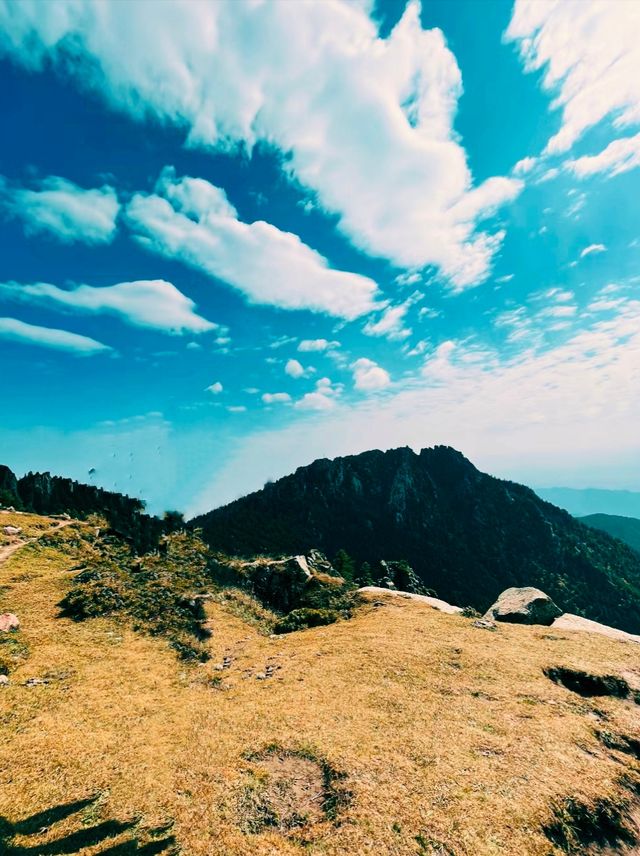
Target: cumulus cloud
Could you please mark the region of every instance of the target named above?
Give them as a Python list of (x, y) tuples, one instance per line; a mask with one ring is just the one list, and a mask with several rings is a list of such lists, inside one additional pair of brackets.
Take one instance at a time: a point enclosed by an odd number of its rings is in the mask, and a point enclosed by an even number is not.
[(289, 359), (285, 366), (285, 373), (291, 377), (296, 379), (303, 377), (305, 373), (305, 369), (299, 361), (295, 359)]
[(265, 404), (280, 403), (287, 403), (291, 401), (291, 397), (288, 393), (284, 392), (277, 392), (275, 393), (264, 393), (262, 396), (262, 400)]
[(219, 326), (195, 313), (195, 303), (184, 295), (172, 284), (163, 280), (143, 280), (102, 287), (79, 285), (69, 289), (63, 289), (48, 283), (25, 284), (9, 283), (0, 284), (0, 297), (92, 314), (103, 313), (113, 314), (130, 324), (169, 333), (200, 333), (215, 329)]
[(209, 392), (215, 395), (222, 393), (223, 389), (223, 384), (219, 381), (214, 382), (214, 383), (207, 387), (205, 391)]
[(351, 365), (353, 375), (355, 388), (364, 391), (373, 391), (381, 389), (389, 385), (391, 381), (389, 373), (375, 362), (367, 358), (360, 358)]
[(115, 190), (109, 186), (92, 189), (85, 189), (63, 178), (52, 176), (35, 183), (34, 189), (15, 186), (5, 181), (0, 184), (0, 204), (8, 215), (22, 220), (27, 236), (44, 232), (51, 234), (64, 243), (102, 244), (111, 242), (115, 236), (117, 228), (116, 221), (119, 209), (119, 204)]
[(640, 123), (640, 4), (624, 0), (585, 0), (581, 2), (516, 0), (506, 39), (516, 40), (526, 71), (543, 71), (543, 87), (556, 98), (552, 105), (562, 109), (562, 124), (559, 131), (548, 141), (547, 152), (553, 154), (566, 152), (590, 129), (606, 118), (610, 119), (617, 130)]
[(80, 84), (99, 90), (110, 104), (143, 120), (151, 114), (188, 129), (188, 145), (210, 147), (267, 140), (288, 154), (287, 168), (296, 180), (313, 191), (320, 207), (337, 215), (338, 227), (360, 248), (404, 268), (434, 265), (459, 290), (486, 279), (503, 233), (477, 228), (480, 221), (518, 193), (522, 183), (511, 178), (492, 178), (474, 189), (465, 151), (452, 127), (463, 82), (456, 60), (439, 29), (422, 30), (418, 0), (411, 0), (393, 31), (381, 40), (367, 4), (333, 1), (299, 4), (292, 16), (290, 2), (246, 3), (224, 0), (214, 3), (180, 3), (167, 0), (155, 7), (151, 31), (146, 4), (85, 2), (24, 0), (19, 4), (0, 4), (0, 47), (26, 66), (38, 69), (48, 60), (73, 73)]
[(315, 390), (306, 394), (299, 400), (295, 404), (295, 409), (319, 411), (332, 410), (336, 405), (336, 399), (341, 393), (343, 388), (341, 384), (334, 384), (328, 377), (323, 377), (316, 382)]
[(340, 342), (336, 341), (331, 341), (321, 338), (320, 339), (308, 340), (302, 340), (298, 345), (298, 351), (303, 352), (323, 352), (331, 349), (340, 347)]
[(358, 274), (331, 269), (327, 260), (305, 244), (294, 234), (282, 231), (265, 221), (242, 222), (222, 190), (201, 179), (175, 178), (171, 170), (164, 170), (154, 195), (135, 194), (127, 207), (126, 220), (140, 244), (152, 251), (183, 262), (235, 287), (252, 303), (272, 305), (288, 309), (306, 309), (352, 319), (370, 311), (376, 306), (377, 285), (373, 280)]
[(91, 338), (63, 330), (33, 325), (11, 318), (5, 317), (0, 319), (0, 338), (27, 344), (31, 344), (81, 355), (90, 355), (110, 351), (110, 347)]

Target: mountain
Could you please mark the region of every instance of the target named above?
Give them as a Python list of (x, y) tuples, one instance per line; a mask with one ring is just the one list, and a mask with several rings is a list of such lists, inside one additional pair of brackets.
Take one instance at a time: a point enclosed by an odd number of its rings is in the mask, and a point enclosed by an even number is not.
[(640, 554), (640, 519), (616, 515), (600, 514), (594, 514), (580, 518), (581, 522), (587, 525), (604, 532), (622, 541)]
[(567, 612), (577, 613), (635, 633), (640, 632), (640, 557), (625, 544), (578, 522), (566, 512), (539, 498), (530, 488), (482, 474), (463, 455), (450, 447), (438, 446), (415, 453), (409, 448), (370, 452), (332, 460), (321, 459), (233, 503), (195, 518), (191, 525), (202, 528), (204, 538), (212, 548), (236, 555), (302, 553), (315, 546), (331, 557), (342, 548), (359, 562), (376, 563), (381, 559), (407, 560), (422, 581), (445, 600), (484, 611), (501, 591), (510, 586), (533, 585), (547, 592)]
[(564, 509), (576, 517), (582, 517), (598, 513), (640, 518), (640, 493), (627, 490), (611, 490), (590, 488), (586, 489), (577, 489), (561, 487), (535, 488), (536, 494), (545, 500)]
[(67, 514), (82, 519), (95, 512), (108, 519), (110, 526), (134, 543), (137, 549), (144, 551), (155, 546), (163, 530), (162, 520), (143, 513), (145, 505), (142, 500), (81, 483), (74, 480), (45, 473), (29, 473), (18, 479), (8, 467), (0, 464), (0, 505), (11, 506), (40, 514)]

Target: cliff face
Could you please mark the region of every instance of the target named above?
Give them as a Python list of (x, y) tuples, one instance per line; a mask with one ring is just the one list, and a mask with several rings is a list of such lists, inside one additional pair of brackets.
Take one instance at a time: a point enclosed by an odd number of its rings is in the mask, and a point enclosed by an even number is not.
[(330, 556), (343, 548), (359, 562), (375, 563), (381, 558), (407, 560), (426, 585), (448, 601), (485, 610), (505, 587), (531, 585), (548, 592), (564, 609), (634, 632), (640, 631), (640, 558), (623, 544), (576, 521), (569, 514), (540, 499), (529, 488), (480, 473), (462, 454), (448, 447), (434, 447), (415, 453), (407, 447), (385, 452), (374, 451), (334, 460), (319, 460), (249, 496), (193, 520), (213, 548), (240, 555), (304, 552), (315, 546)]

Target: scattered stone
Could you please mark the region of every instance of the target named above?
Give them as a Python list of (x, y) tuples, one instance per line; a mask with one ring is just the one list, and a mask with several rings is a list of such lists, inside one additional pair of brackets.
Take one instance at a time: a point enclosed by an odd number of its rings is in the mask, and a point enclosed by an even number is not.
[(21, 527), (17, 527), (9, 525), (3, 527), (3, 534), (10, 536), (15, 536), (20, 535), (23, 531)]
[(20, 630), (20, 622), (17, 616), (12, 613), (4, 613), (0, 615), (0, 632), (10, 632)]
[(497, 626), (493, 621), (485, 619), (480, 619), (473, 621), (472, 626), (479, 629), (485, 629), (491, 631), (497, 630)]
[(5, 686), (9, 685), (9, 679), (7, 675), (2, 674), (1, 676), (0, 674), (0, 686)]
[(263, 672), (256, 674), (256, 676), (255, 676), (257, 680), (265, 680), (267, 677), (267, 675)]
[(513, 587), (503, 591), (497, 600), (484, 615), (483, 619), (510, 623), (549, 626), (563, 613), (549, 596), (537, 588), (529, 587)]
[(26, 680), (23, 686), (30, 687), (42, 685), (46, 685), (49, 681), (43, 678), (34, 677)]

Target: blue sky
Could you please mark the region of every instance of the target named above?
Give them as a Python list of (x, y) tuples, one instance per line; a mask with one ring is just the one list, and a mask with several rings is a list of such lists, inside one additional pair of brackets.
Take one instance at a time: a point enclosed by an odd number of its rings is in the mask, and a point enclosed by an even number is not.
[(271, 2), (161, 3), (0, 0), (0, 107), (5, 131), (0, 141), (0, 276), (1, 460), (19, 472), (44, 469), (145, 497), (154, 512), (175, 506), (194, 513), (234, 498), (319, 457), (400, 446), (454, 445), (493, 474), (529, 483), (640, 489), (640, 11), (625, 0), (549, 2), (478, 0)]

